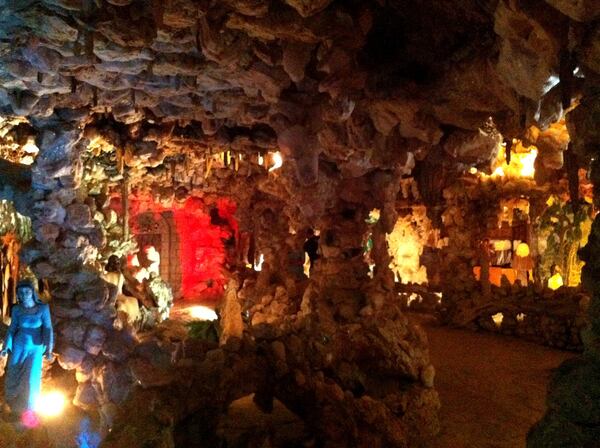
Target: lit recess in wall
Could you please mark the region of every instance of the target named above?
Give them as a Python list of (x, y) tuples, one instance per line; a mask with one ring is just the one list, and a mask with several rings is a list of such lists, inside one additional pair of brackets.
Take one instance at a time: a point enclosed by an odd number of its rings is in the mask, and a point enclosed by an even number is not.
[(188, 308), (188, 312), (191, 317), (196, 320), (205, 321), (215, 321), (218, 317), (214, 310), (205, 306), (199, 305)]
[(264, 262), (264, 255), (262, 254), (260, 254), (257, 261), (254, 262), (254, 270), (256, 271), (260, 271), (262, 270), (262, 266)]
[(39, 152), (39, 149), (35, 143), (33, 137), (29, 137), (22, 149), (26, 154), (21, 158), (20, 163), (24, 165), (29, 165), (33, 164), (35, 157)]
[(275, 170), (280, 168), (283, 164), (283, 159), (280, 152), (276, 151), (277, 152), (272, 153), (272, 158), (273, 164), (269, 169), (268, 171), (271, 172)]
[(503, 321), (503, 313), (499, 312), (491, 316), (492, 318), (492, 319), (497, 327), (500, 327)]

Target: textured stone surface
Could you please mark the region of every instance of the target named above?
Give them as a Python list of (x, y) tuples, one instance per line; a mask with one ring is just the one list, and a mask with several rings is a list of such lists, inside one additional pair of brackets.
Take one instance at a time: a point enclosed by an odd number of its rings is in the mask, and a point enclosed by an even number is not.
[[(254, 391), (265, 409), (274, 394), (302, 417), (315, 438), (336, 446), (415, 446), (437, 429), (434, 378), (423, 335), (411, 328), (395, 307), (396, 295), (384, 235), (394, 226), (402, 180), (414, 175), (421, 199), (438, 225), (445, 225), (451, 239), (443, 275), (451, 280), (443, 294), (451, 301), (479, 304), (470, 264), (476, 257), (481, 223), (461, 213), (462, 204), (449, 204), (442, 216), (443, 190), (449, 178), (459, 177), (472, 165), (487, 169), (499, 142), (528, 137), (532, 125), (538, 126), (539, 175), (561, 169), (563, 152), (569, 142), (581, 167), (597, 154), (597, 6), (588, 0), (424, 2), (312, 0), (252, 0), (147, 2), (123, 0), (100, 2), (56, 0), (41, 2), (3, 2), (0, 11), (0, 116), (0, 151), (12, 163), (22, 161), (29, 140), (40, 148), (31, 169), (2, 164), (2, 195), (14, 198), (32, 219), (35, 239), (22, 250), (34, 273), (48, 281), (56, 310), (59, 364), (76, 371), (79, 384), (74, 402), (87, 409), (100, 409), (107, 423), (113, 420), (115, 404), (132, 399), (122, 409), (144, 409), (142, 414), (129, 413), (132, 432), (117, 430), (111, 437), (122, 445), (187, 446), (184, 434), (217, 447), (213, 429), (220, 413), (234, 398)], [(169, 207), (189, 196), (202, 196), (210, 204), (225, 196), (237, 202), (240, 228), (254, 235), (257, 250), (265, 256), (264, 272), (244, 282), (239, 292), (253, 338), (236, 337), (219, 349), (195, 348), (193, 358), (182, 355), (175, 338), (157, 330), (135, 344), (135, 330), (117, 320), (115, 291), (99, 275), (109, 253), (128, 253), (121, 224), (105, 205), (119, 197), (125, 176), (135, 196)], [(308, 284), (292, 276), (287, 257), (299, 248), (293, 238), (309, 226), (321, 229), (321, 255)], [(142, 310), (149, 328), (168, 313), (171, 296), (140, 290), (135, 300), (159, 302), (160, 310)], [(373, 229), (373, 279), (363, 258), (364, 234)], [(592, 330), (584, 334), (587, 357), (596, 357), (599, 337)], [(371, 230), (364, 221), (374, 207), (381, 211), (381, 221)], [(566, 110), (569, 139), (553, 128)], [(593, 237), (587, 281), (595, 288)], [(131, 392), (135, 383), (166, 388)], [(273, 171), (275, 150), (281, 152), (284, 165)], [(202, 425), (206, 435), (186, 431)], [(586, 428), (576, 422), (571, 427), (584, 434)], [(470, 204), (486, 210), (487, 202)], [(461, 308), (451, 316), (465, 317)], [(503, 195), (522, 191), (508, 188)]]

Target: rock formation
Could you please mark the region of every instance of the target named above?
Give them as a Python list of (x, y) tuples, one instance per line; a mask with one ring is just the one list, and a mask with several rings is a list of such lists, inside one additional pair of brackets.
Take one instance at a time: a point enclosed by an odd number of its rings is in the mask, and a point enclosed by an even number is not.
[[(497, 212), (499, 195), (531, 194), (532, 207), (539, 207), (548, 193), (569, 191), (574, 208), (579, 200), (578, 169), (593, 163), (590, 174), (598, 201), (600, 12), (594, 0), (341, 1), (337, 0), (173, 0), (148, 2), (141, 0), (0, 0), (0, 197), (12, 201), (16, 210), (31, 218), (33, 238), (20, 256), (38, 278), (48, 282), (56, 324), (58, 364), (77, 373), (76, 405), (101, 412), (105, 423), (115, 428), (103, 446), (216, 446), (218, 418), (233, 400), (253, 392), (265, 409), (274, 396), (303, 419), (313, 438), (325, 446), (416, 447), (436, 433), (438, 400), (424, 335), (401, 312), (386, 239), (396, 223), (403, 182), (412, 178), (431, 223), (447, 235), (443, 266), (438, 266), (446, 320), (491, 327), (488, 315), (474, 313), (492, 297), (508, 294), (510, 286), (482, 291), (471, 272), (488, 224)], [(150, 302), (142, 303), (145, 331), (133, 331), (118, 321), (115, 291), (101, 276), (108, 255), (131, 251), (128, 217), (130, 197), (171, 208), (191, 197), (212, 205), (224, 197), (236, 202), (240, 231), (251, 233), (265, 261), (263, 271), (231, 283), (225, 307), (228, 321), (222, 347), (169, 332), (157, 323), (168, 314), (171, 296), (158, 278)], [(600, 402), (589, 380), (598, 376), (596, 268), (598, 217), (585, 252), (584, 287), (592, 294), (582, 359), (561, 368), (551, 389), (548, 414), (529, 436), (529, 446), (584, 445), (598, 439), (598, 408), (578, 405)], [(537, 145), (535, 179), (495, 187), (493, 183), (463, 184), (466, 171), (491, 174), (502, 150), (507, 163), (523, 147)], [(582, 345), (564, 324), (574, 335), (584, 323), (582, 302), (556, 292), (565, 305), (548, 326), (535, 319), (536, 299), (531, 299), (531, 329), (548, 333), (543, 342)], [(288, 262), (301, 243), (292, 238), (308, 227), (319, 229), (321, 254), (308, 281), (296, 278)], [(365, 234), (371, 232), (373, 268), (372, 276), (363, 256)], [(369, 211), (380, 210), (379, 222), (367, 225)], [(249, 312), (250, 320), (242, 325), (238, 309)], [(514, 331), (508, 313), (504, 331)], [(509, 300), (503, 309), (518, 314)], [(229, 270), (244, 272), (232, 262)]]

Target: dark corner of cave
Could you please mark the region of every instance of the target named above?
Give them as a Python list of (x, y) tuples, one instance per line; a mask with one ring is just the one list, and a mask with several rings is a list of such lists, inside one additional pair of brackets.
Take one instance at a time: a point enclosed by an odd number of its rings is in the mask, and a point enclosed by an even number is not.
[(0, 0), (0, 448), (600, 448), (600, 216), (600, 37), (600, 0)]

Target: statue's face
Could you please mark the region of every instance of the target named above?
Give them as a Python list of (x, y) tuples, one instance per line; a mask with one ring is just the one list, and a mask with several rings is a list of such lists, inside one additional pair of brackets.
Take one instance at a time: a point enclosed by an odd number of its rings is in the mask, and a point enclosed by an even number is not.
[(23, 287), (18, 289), (17, 293), (19, 301), (19, 302), (22, 306), (26, 308), (30, 308), (34, 306), (35, 304), (33, 296), (33, 292), (31, 288), (27, 287)]

